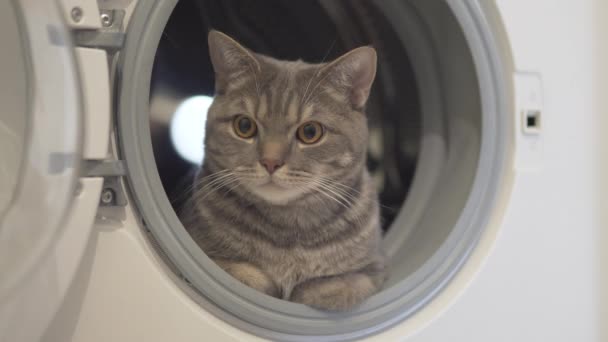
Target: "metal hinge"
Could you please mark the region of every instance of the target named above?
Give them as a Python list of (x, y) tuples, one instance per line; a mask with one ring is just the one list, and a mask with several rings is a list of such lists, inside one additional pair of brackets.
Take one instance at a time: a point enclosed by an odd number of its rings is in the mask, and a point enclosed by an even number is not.
[(100, 198), (100, 206), (127, 206), (127, 200), (125, 192), (121, 182), (121, 177), (126, 176), (126, 165), (124, 161), (120, 160), (86, 160), (84, 163), (84, 175), (87, 177), (103, 177), (104, 179), (103, 186)]
[(110, 53), (118, 51), (123, 47), (126, 35), (123, 27), (125, 15), (125, 10), (111, 9), (100, 9), (100, 19), (102, 27), (99, 29), (77, 29), (73, 31), (74, 40), (75, 44), (81, 47), (104, 49)]

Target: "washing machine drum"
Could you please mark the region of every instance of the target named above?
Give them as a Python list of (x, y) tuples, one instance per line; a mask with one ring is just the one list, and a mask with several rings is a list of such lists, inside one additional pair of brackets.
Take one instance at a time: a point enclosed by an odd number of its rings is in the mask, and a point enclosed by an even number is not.
[[(507, 156), (505, 150), (510, 125), (507, 105), (510, 98), (496, 35), (501, 32), (490, 24), (496, 17), (495, 5), (480, 1), (295, 1), (288, 3), (269, 0), (262, 3), (236, 0), (224, 0), (141, 1), (129, 24), (126, 43), (121, 52), (121, 79), (117, 118), (119, 145), (127, 167), (130, 192), (152, 240), (165, 259), (202, 307), (239, 328), (273, 340), (297, 340), (305, 336), (335, 340), (352, 339), (375, 333), (405, 319), (430, 300), (445, 286), (465, 261), (481, 235), (494, 205)], [(390, 259), (391, 275), (384, 289), (351, 312), (335, 314), (320, 312), (304, 306), (265, 296), (235, 281), (204, 255), (180, 222), (168, 196), (176, 186), (175, 181), (192, 166), (172, 146), (171, 126), (181, 109), (200, 96), (213, 97), (213, 76), (205, 44), (199, 41), (210, 28), (220, 29), (255, 51), (285, 59), (303, 58), (314, 63), (339, 55), (357, 46), (371, 44), (378, 50), (378, 71), (367, 112), (370, 126), (369, 166), (377, 183), (382, 204), (388, 207), (383, 213), (386, 231), (382, 245)]]
[[(86, 248), (98, 207), (126, 205), (126, 193), (151, 241), (180, 283), (200, 306), (240, 328), (271, 339), (296, 340), (304, 336), (331, 336), (333, 340), (351, 339), (368, 335), (404, 320), (435, 296), (461, 267), (483, 231), (495, 201), (507, 157), (509, 88), (505, 86), (506, 73), (492, 22), (496, 8), (482, 1), (373, 1), (295, 2), (267, 1), (265, 6), (244, 1), (166, 0), (139, 1), (131, 10), (126, 33), (121, 30), (126, 11), (102, 10), (101, 15), (94, 0), (61, 8), (53, 1), (23, 0), (0, 3), (0, 36), (4, 46), (0, 53), (0, 199), (0, 338), (35, 339), (40, 336), (61, 303)], [(171, 123), (179, 107), (194, 96), (213, 96), (213, 77), (203, 37), (209, 28), (219, 28), (259, 52), (289, 59), (303, 57), (313, 62), (336, 56), (358, 45), (373, 44), (379, 52), (379, 70), (369, 108), (370, 126), (369, 166), (378, 185), (384, 207), (385, 236), (383, 244), (393, 269), (386, 288), (351, 313), (329, 314), (262, 295), (233, 280), (204, 255), (182, 225), (169, 198), (178, 178), (193, 166), (170, 146)], [(115, 121), (115, 154), (108, 156), (111, 116)], [(110, 64), (115, 66), (114, 103), (110, 105)], [(15, 331), (28, 316), (29, 331)], [(107, 52), (118, 52), (112, 60)]]

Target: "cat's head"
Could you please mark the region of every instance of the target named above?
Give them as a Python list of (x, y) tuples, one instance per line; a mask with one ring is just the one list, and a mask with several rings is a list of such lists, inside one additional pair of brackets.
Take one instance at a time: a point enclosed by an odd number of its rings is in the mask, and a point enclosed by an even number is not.
[(309, 64), (299, 61), (281, 61), (252, 52), (221, 32), (211, 31), (208, 38), (210, 55), (216, 78), (216, 94), (207, 119), (205, 146), (205, 162), (214, 169), (233, 174), (235, 186), (242, 186), (249, 192), (271, 203), (284, 204), (313, 191), (338, 191), (335, 186), (365, 167), (366, 149), (368, 137), (367, 119), (363, 110), (376, 72), (376, 51), (370, 47), (357, 48), (331, 62), (320, 64)]

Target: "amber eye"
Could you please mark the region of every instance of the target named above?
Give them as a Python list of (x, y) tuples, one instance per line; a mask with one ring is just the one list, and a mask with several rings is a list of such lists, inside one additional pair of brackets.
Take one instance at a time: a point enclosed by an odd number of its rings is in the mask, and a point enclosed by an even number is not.
[(244, 138), (250, 138), (254, 136), (257, 132), (257, 127), (253, 119), (245, 115), (239, 115), (235, 117), (233, 123), (233, 127), (235, 132), (239, 137)]
[(297, 138), (302, 142), (306, 144), (312, 144), (318, 142), (323, 135), (323, 126), (317, 122), (312, 121), (303, 124), (298, 128), (297, 133)]

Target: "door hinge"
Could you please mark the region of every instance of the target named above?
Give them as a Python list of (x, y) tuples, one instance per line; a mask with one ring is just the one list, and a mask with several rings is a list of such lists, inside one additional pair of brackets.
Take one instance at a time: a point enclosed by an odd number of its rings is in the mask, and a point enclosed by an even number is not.
[(123, 185), (120, 178), (126, 175), (126, 163), (122, 160), (84, 160), (83, 172), (85, 177), (102, 177), (104, 180), (99, 202), (100, 206), (127, 206), (127, 200)]
[(125, 10), (120, 9), (102, 9), (98, 12), (100, 13), (101, 28), (97, 29), (75, 29), (73, 32), (74, 41), (77, 46), (91, 48), (103, 49), (111, 53), (118, 51), (123, 47), (126, 35), (124, 31), (124, 27)]

